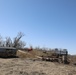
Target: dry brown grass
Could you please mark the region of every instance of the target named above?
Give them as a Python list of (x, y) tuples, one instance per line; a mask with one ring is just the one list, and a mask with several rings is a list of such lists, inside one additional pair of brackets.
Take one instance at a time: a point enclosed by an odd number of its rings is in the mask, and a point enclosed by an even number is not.
[[(41, 50), (37, 50), (29, 51), (30, 52), (26, 51), (18, 50), (17, 55), (18, 56), (21, 58), (37, 58), (43, 56), (51, 56), (53, 52), (49, 51), (48, 50), (45, 54), (45, 52)], [(76, 56), (73, 56), (69, 55), (68, 58), (68, 62), (69, 60), (70, 64), (76, 63)]]
[(70, 64), (76, 63), (76, 55), (69, 55), (68, 58), (70, 62)]
[(61, 64), (50, 62), (42, 61), (44, 62), (40, 61), (33, 61), (29, 59), (16, 58), (12, 59), (4, 59), (0, 58), (0, 75), (76, 75), (76, 67), (68, 65)]

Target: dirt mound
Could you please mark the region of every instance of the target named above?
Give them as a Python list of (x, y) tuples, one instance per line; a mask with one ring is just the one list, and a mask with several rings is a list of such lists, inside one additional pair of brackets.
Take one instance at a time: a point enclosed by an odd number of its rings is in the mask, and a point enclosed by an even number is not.
[(44, 51), (38, 50), (27, 51), (23, 50), (25, 51), (19, 50), (18, 49), (17, 56), (24, 58), (33, 58), (40, 57), (44, 55), (48, 55), (42, 52)]
[(17, 51), (17, 56), (21, 58), (35, 58), (35, 53), (31, 51), (32, 52), (29, 52), (25, 51), (27, 52), (20, 50)]

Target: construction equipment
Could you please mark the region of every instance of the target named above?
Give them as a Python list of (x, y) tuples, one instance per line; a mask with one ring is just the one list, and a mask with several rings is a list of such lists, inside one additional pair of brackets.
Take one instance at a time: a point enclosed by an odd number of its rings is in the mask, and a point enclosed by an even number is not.
[(67, 59), (68, 53), (69, 52), (65, 49), (61, 50), (54, 49), (56, 50), (53, 50), (51, 54), (49, 56), (48, 52), (46, 56), (42, 56), (42, 60), (50, 61), (54, 62), (52, 61), (56, 61), (60, 63), (64, 63), (64, 64), (68, 63), (68, 57)]

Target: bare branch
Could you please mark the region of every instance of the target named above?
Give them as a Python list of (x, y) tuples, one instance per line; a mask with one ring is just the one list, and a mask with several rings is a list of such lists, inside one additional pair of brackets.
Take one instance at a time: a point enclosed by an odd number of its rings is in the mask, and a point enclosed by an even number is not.
[[(23, 42), (20, 42), (20, 39), (25, 35), (21, 32), (19, 32), (17, 36), (14, 38), (13, 47), (20, 47), (22, 44), (21, 43)], [(23, 44), (24, 45), (24, 42)]]
[(5, 40), (6, 46), (7, 47), (12, 47), (12, 41), (10, 37), (6, 37), (6, 42)]

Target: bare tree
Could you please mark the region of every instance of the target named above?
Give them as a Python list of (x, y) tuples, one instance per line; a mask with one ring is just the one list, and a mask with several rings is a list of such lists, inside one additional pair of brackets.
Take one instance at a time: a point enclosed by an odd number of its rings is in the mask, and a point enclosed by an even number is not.
[(10, 37), (6, 37), (5, 46), (8, 47), (12, 47), (12, 41)]
[(17, 33), (19, 34), (14, 38), (13, 45), (13, 47), (17, 48), (21, 48), (25, 46), (25, 43), (24, 42), (20, 40), (24, 35), (22, 32)]
[(1, 48), (4, 44), (4, 42), (2, 36), (0, 34), (0, 46)]
[(17, 36), (12, 40), (10, 37), (6, 37), (5, 42), (3, 39), (1, 35), (0, 36), (0, 47), (11, 47), (20, 48), (24, 48), (25, 44), (26, 45), (24, 41), (21, 40), (21, 38), (25, 35), (21, 32), (19, 32)]
[(26, 44), (24, 41), (19, 40), (19, 42), (17, 44), (16, 48), (24, 48)]

